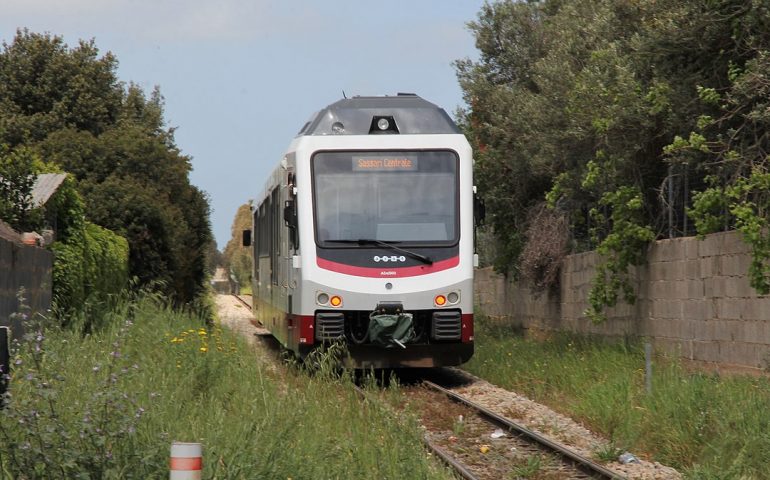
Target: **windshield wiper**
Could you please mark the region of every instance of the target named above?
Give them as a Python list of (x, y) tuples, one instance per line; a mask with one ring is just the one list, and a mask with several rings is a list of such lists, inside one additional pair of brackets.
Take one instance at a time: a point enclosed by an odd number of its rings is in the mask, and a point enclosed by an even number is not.
[(433, 265), (433, 261), (430, 257), (393, 245), (396, 243), (401, 243), (396, 241), (385, 241), (374, 239), (338, 239), (334, 240), (326, 240), (323, 242), (336, 243), (342, 243), (364, 245), (376, 245), (397, 251), (403, 253), (424, 263), (429, 265)]

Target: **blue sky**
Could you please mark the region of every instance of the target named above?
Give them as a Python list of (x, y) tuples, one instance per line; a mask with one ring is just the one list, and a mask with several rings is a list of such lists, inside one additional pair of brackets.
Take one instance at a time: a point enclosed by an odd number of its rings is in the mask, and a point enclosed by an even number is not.
[(183, 152), (193, 158), (192, 182), (210, 194), (214, 234), (221, 249), (230, 237), (230, 225), (237, 207), (259, 193), (269, 172), (277, 164), (290, 141), (312, 113), (342, 97), (342, 90), (349, 96), (414, 92), (452, 112), (464, 104), (452, 61), (477, 55), (467, 22), (475, 20), (484, 0), (393, 0), (376, 2), (361, 0), (0, 0), (0, 39), (10, 43), (18, 27), (62, 36), (69, 46), (93, 37), (102, 52), (111, 51), (118, 57), (120, 80), (136, 82), (148, 92), (158, 84), (165, 99), (167, 123), (176, 128), (176, 142)]

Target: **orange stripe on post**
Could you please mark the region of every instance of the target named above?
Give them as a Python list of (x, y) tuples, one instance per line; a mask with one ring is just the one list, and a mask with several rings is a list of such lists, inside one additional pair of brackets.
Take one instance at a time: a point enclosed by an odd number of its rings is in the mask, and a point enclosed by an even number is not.
[(169, 480), (201, 480), (202, 474), (202, 445), (198, 443), (192, 443), (174, 442), (171, 447)]
[(202, 469), (202, 459), (199, 457), (172, 457), (170, 460), (170, 469), (180, 471), (193, 471)]

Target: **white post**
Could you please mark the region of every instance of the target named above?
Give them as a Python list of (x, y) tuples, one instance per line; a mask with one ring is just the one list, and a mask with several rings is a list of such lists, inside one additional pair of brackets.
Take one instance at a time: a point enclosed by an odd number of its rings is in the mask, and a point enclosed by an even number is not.
[(171, 447), (170, 468), (170, 480), (201, 480), (202, 460), (202, 445), (199, 443), (193, 443), (173, 442)]

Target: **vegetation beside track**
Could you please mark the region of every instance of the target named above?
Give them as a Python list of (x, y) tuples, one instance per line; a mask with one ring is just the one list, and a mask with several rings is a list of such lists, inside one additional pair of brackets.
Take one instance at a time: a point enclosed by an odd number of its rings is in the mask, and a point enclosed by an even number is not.
[(375, 404), (362, 403), (347, 378), (310, 377), (292, 372), (281, 374), (260, 363), (244, 339), (216, 326), (207, 328), (202, 318), (167, 308), (158, 297), (146, 296), (132, 303), (125, 303), (113, 312), (116, 320), (100, 331), (84, 337), (70, 330), (32, 328), (12, 361), (11, 396), (0, 417), (0, 478), (162, 478), (168, 475), (169, 448), (172, 441), (201, 442), (204, 446), (204, 478), (295, 478), (452, 478), (450, 474), (429, 460), (421, 447), (417, 423), (396, 419)]
[(596, 339), (561, 334), (544, 341), (531, 340), (514, 333), (510, 327), (495, 326), (481, 317), (477, 325), (475, 354), (465, 369), (495, 384), (524, 394), (580, 421), (611, 439), (619, 453), (627, 449), (636, 453), (643, 453), (660, 462), (680, 469), (687, 478), (708, 479), (749, 478), (770, 478), (767, 460), (770, 449), (770, 377), (727, 376), (687, 371), (678, 360), (661, 355), (655, 357), (653, 367), (653, 394), (645, 393), (644, 354), (642, 345), (627, 342), (611, 345)]

